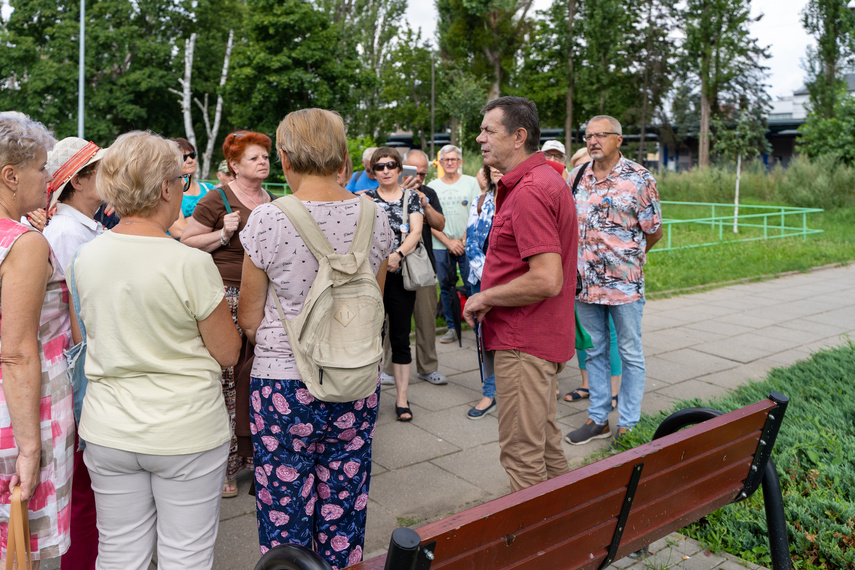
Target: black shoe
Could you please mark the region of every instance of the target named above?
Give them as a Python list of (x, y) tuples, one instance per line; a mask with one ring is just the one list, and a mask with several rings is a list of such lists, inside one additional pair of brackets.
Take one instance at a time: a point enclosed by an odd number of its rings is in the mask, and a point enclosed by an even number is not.
[(481, 419), (491, 412), (496, 410), (496, 406), (497, 406), (495, 398), (494, 398), (491, 404), (484, 410), (480, 410), (475, 407), (470, 409), (467, 415), (468, 419), (473, 420), (477, 420)]

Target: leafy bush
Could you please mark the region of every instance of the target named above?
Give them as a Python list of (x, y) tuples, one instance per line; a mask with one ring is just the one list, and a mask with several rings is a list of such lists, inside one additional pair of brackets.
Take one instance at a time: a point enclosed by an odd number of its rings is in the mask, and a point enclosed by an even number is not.
[[(728, 412), (765, 398), (773, 390), (791, 398), (774, 450), (773, 456), (782, 486), (791, 554), (795, 569), (834, 569), (855, 567), (855, 463), (855, 400), (851, 396), (852, 379), (855, 375), (855, 345), (851, 341), (845, 346), (819, 353), (790, 367), (771, 370), (765, 381), (748, 383), (725, 397), (707, 402), (692, 400), (678, 403), (674, 409), (696, 406), (710, 407)], [(751, 562), (767, 565), (770, 561), (762, 494), (760, 490), (742, 503), (728, 505), (681, 531), (717, 551), (725, 551)], [(645, 416), (628, 437), (627, 444), (633, 446), (649, 441), (656, 427), (671, 412), (663, 412), (653, 416)]]

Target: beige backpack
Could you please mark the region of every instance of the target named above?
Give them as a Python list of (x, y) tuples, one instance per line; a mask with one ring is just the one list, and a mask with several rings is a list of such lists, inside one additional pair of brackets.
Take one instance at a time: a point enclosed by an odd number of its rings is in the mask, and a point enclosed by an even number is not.
[(382, 296), (369, 260), (375, 221), (376, 204), (367, 199), (361, 199), (359, 219), (350, 249), (347, 254), (337, 254), (301, 201), (292, 195), (273, 201), (289, 219), (308, 248), (319, 262), (319, 270), (299, 314), (290, 321), (286, 319), (272, 282), (269, 286), (302, 378), (309, 392), (319, 400), (330, 402), (344, 402), (357, 400), (369, 396), (377, 389), (379, 364), (382, 355), (381, 330), (385, 316)]

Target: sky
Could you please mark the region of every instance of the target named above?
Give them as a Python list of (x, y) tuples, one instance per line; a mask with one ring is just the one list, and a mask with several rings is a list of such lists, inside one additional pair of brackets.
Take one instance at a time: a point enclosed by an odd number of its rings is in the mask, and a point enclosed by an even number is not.
[[(804, 84), (805, 74), (802, 64), (807, 46), (814, 43), (804, 30), (800, 21), (800, 13), (808, 0), (752, 0), (751, 16), (764, 15), (761, 20), (751, 25), (752, 34), (758, 39), (761, 46), (769, 46), (771, 57), (765, 64), (770, 68), (768, 80), (770, 95), (775, 99), (782, 96), (790, 96)], [(405, 17), (412, 26), (421, 28), (423, 37), (432, 39), (435, 45), (436, 15), (434, 2), (426, 0), (411, 0)], [(544, 10), (551, 4), (552, 0), (534, 0), (535, 9)]]

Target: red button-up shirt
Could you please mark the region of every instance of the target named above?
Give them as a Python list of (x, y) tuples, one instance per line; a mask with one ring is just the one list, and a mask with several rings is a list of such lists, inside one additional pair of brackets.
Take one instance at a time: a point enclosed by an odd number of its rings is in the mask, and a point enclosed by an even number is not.
[(574, 298), (575, 294), (578, 233), (576, 210), (570, 189), (561, 176), (547, 164), (542, 153), (537, 153), (503, 176), (498, 185), (495, 214), (489, 240), (485, 265), (482, 276), (482, 291), (508, 282), (529, 272), (528, 258), (543, 253), (557, 253), (561, 255), (563, 286), (559, 295), (531, 305), (516, 307), (494, 307), (486, 314), (484, 330), (486, 349), (491, 350), (518, 350), (554, 362), (566, 362), (573, 356), (575, 340)]

